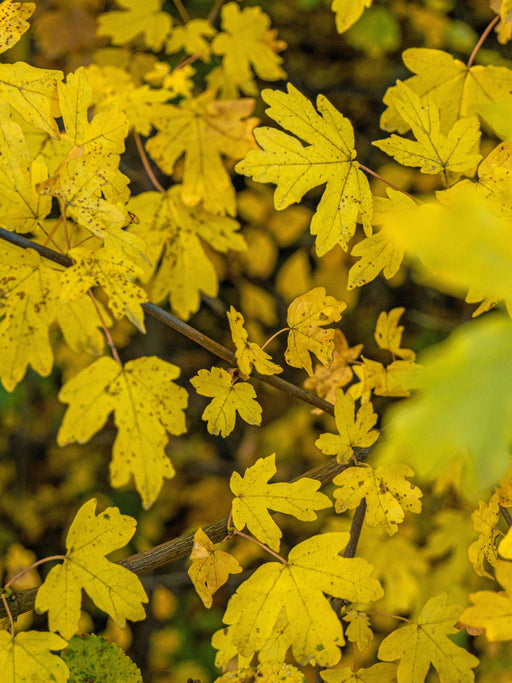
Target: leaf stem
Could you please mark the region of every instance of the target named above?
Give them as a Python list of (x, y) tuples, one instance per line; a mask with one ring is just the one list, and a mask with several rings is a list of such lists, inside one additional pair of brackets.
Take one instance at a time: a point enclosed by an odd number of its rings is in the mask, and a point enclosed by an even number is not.
[(225, 0), (217, 0), (208, 15), (206, 20), (211, 23), (213, 24), (213, 23), (216, 19), (221, 9), (225, 2)]
[(96, 300), (93, 294), (91, 289), (89, 289), (88, 293), (91, 299), (102, 326), (109, 346), (111, 350), (114, 359), (122, 368), (122, 363), (117, 350), (110, 332), (103, 317)]
[(4, 589), (9, 587), (16, 581), (22, 577), (27, 573), (36, 567), (47, 562), (57, 560), (65, 560), (67, 556), (63, 555), (56, 555), (52, 556), (49, 556), (36, 561), (27, 567), (22, 570), (14, 576), (5, 584)]
[(156, 189), (160, 192), (164, 193), (166, 190), (160, 183), (156, 177), (150, 165), (139, 133), (134, 130), (134, 137), (139, 154), (145, 170), (148, 177)]
[(275, 333), (265, 342), (261, 348), (262, 350), (273, 340), (279, 335), (284, 332), (288, 331), (290, 330), (289, 326), (281, 329)]
[(489, 24), (483, 32), (473, 50), (468, 60), (467, 65), (468, 70), (472, 65), (477, 53), (488, 36), (494, 27), (500, 20), (500, 16), (498, 14)]
[(10, 628), (11, 634), (14, 638), (14, 621), (12, 613), (10, 608), (7, 602), (6, 596), (2, 593), (0, 595), (5, 611), (10, 623)]
[(510, 513), (507, 508), (501, 505), (499, 507), (502, 516), (509, 527), (509, 528), (512, 527), (512, 517)]
[(234, 529), (234, 534), (238, 535), (256, 544), (276, 558), (281, 562), (286, 565), (287, 563), (285, 559), (277, 553), (261, 542), (257, 539), (244, 532)]
[(373, 176), (387, 185), (392, 188), (404, 194), (415, 201), (415, 202), (420, 201), (412, 195), (406, 191), (390, 182), (380, 175), (364, 165), (360, 163), (359, 164), (360, 169), (369, 174)]
[(190, 21), (190, 17), (187, 11), (182, 2), (182, 0), (173, 0), (175, 6), (180, 16), (180, 17), (185, 24)]

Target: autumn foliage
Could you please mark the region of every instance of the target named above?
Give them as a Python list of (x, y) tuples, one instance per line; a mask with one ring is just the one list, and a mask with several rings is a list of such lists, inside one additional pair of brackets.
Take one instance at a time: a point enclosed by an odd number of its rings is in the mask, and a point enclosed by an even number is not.
[[(355, 0), (267, 2), (127, 0), (35, 3), (3, 0), (0, 11), (0, 231), (0, 409), (6, 452), (0, 471), (3, 571), (0, 663), (5, 683), (85, 681), (317, 682), (444, 683), (511, 680), (512, 658), (503, 643), (512, 639), (512, 479), (509, 460), (512, 435), (512, 74), (506, 51), (512, 32), (512, 2), (496, 0), (469, 3), (484, 26), (478, 35), (471, 26), (451, 51), (440, 49), (459, 5)], [(380, 85), (380, 134), (369, 140), (363, 123), (341, 112), (329, 97), (287, 82), (286, 43), (272, 23), (308, 11), (329, 21), (330, 40), (378, 60), (400, 48), (400, 22), (424, 38), (403, 50), (399, 77)], [(44, 486), (25, 498), (16, 494), (23, 471), (7, 447), (10, 436), (20, 433), (24, 385), (44, 393), (39, 439), (44, 442)], [(430, 336), (425, 312), (410, 304), (413, 290), (460, 312), (441, 334)], [(179, 627), (166, 631), (173, 614), (194, 640), (189, 611), (207, 627), (208, 654), (178, 655)], [(165, 569), (180, 558), (188, 592), (165, 587)], [(41, 549), (65, 528), (60, 550), (34, 555), (17, 540)], [(149, 657), (129, 643), (130, 626), (148, 645)], [(482, 47), (496, 33), (499, 50)], [(445, 29), (436, 38), (429, 19)]]

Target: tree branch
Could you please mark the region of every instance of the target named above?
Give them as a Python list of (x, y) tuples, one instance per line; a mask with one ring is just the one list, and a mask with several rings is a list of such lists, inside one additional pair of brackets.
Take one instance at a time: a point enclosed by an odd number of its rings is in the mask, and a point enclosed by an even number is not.
[[(186, 323), (173, 316), (157, 305), (148, 302), (141, 305), (147, 313), (220, 358), (235, 368), (237, 364), (235, 354), (231, 351)], [(334, 405), (327, 401), (299, 387), (276, 376), (266, 375), (253, 371), (251, 376), (329, 414), (334, 416)], [(36, 251), (45, 258), (65, 267), (70, 267), (74, 263), (68, 256), (59, 253), (17, 234), (0, 228), (0, 238), (22, 248), (29, 248)]]
[[(190, 555), (193, 545), (195, 532), (191, 532), (119, 561), (118, 564), (141, 576), (149, 573), (158, 568)], [(351, 465), (342, 465), (334, 458), (309, 470), (292, 481), (307, 477), (319, 481), (322, 487), (330, 483), (335, 476)], [(13, 617), (34, 609), (35, 599), (39, 587), (35, 587), (27, 590), (16, 592), (8, 599), (9, 607)], [(352, 557), (356, 547), (364, 517), (366, 506), (361, 503), (354, 514), (350, 536), (350, 540), (344, 553), (344, 557)], [(207, 526), (203, 529), (214, 544), (221, 542), (227, 535), (228, 516)], [(365, 459), (373, 447), (362, 449), (356, 449), (358, 460)], [(7, 616), (4, 606), (0, 603), (0, 619)]]

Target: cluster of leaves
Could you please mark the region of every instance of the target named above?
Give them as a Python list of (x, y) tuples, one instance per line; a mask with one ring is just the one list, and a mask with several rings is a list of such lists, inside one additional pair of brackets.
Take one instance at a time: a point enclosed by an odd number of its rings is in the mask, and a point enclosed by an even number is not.
[[(229, 517), (214, 533), (199, 527), (191, 540), (189, 576), (206, 608), (211, 607), (217, 591), (252, 562), (235, 543), (247, 539), (269, 556), (233, 591), (213, 639), (220, 683), (239, 680), (300, 681), (311, 674), (326, 681), (424, 681), (433, 666), (441, 681), (472, 681), (479, 659), (451, 634), (483, 634), (491, 642), (511, 639), (512, 531), (500, 531), (501, 517), (511, 528), (512, 478), (507, 473), (512, 430), (512, 332), (511, 269), (512, 69), (474, 63), (480, 40), (466, 63), (439, 49), (409, 48), (402, 57), (412, 76), (387, 89), (380, 126), (390, 136), (373, 144), (401, 166), (435, 178), (434, 196), (414, 195), (387, 181), (386, 197), (374, 195), (368, 177), (379, 175), (358, 161), (353, 124), (323, 94), (313, 103), (294, 86), (260, 92), (273, 126), (261, 126), (253, 115), (260, 81), (280, 81), (286, 76), (280, 54), (286, 47), (261, 7), (243, 7), (235, 1), (216, 3), (207, 18), (191, 19), (181, 2), (175, 2), (177, 18), (162, 8), (162, 1), (117, 0), (118, 8), (99, 14), (97, 35), (109, 38), (113, 47), (99, 51), (94, 62), (66, 73), (21, 62), (0, 64), (0, 316), (0, 381), (9, 393), (23, 380), (29, 367), (47, 378), (56, 363), (67, 376), (57, 396), (67, 407), (56, 438), (59, 446), (88, 443), (113, 414), (115, 431), (109, 481), (115, 490), (133, 484), (145, 510), (156, 504), (165, 482), (176, 474), (169, 455), (169, 439), (185, 434), (189, 392), (178, 383), (183, 368), (155, 354), (121, 361), (123, 337), (145, 332), (148, 312), (230, 362), (231, 367), (200, 368), (189, 380), (198, 395), (210, 399), (201, 416), (210, 435), (232, 435), (238, 418), (250, 425), (262, 424), (263, 409), (252, 382), (255, 376), (329, 414), (312, 438), (319, 459), (329, 455), (336, 473), (275, 483), (276, 455), (267, 451), (229, 481), (232, 498)], [(416, 353), (402, 344), (401, 306), (379, 313), (375, 328), (377, 360), (362, 354), (362, 343), (351, 348), (338, 325), (348, 303), (330, 294), (321, 279), (297, 292), (288, 282), (286, 327), (279, 330), (264, 288), (239, 279), (242, 310), (261, 307), (259, 321), (273, 327), (271, 340), (263, 344), (262, 330), (232, 304), (226, 316), (234, 354), (185, 324), (207, 298), (217, 298), (221, 278), (233, 267), (257, 274), (258, 240), (248, 229), (245, 239), (236, 216), (244, 213), (243, 193), (236, 193), (233, 173), (275, 186), (274, 209), (287, 212), (311, 190), (323, 189), (311, 220), (302, 213), (291, 227), (276, 227), (275, 240), (289, 247), (307, 224), (318, 260), (343, 251), (351, 257), (346, 295), (379, 277), (394, 278), (405, 259), (421, 282), (479, 305), (474, 314), (484, 317), (463, 327), (416, 363)], [(82, 591), (119, 626), (145, 618), (146, 591), (134, 570), (106, 559), (108, 554), (125, 546), (136, 532), (136, 520), (112, 505), (96, 515), (96, 499), (83, 502), (67, 532), (65, 554), (39, 559), (7, 580), (1, 596), (8, 622), (0, 656), (9, 681), (40, 680), (71, 681), (96, 676), (98, 658), (109, 662), (101, 671), (114, 680), (141, 680), (140, 672), (122, 654), (93, 636), (79, 639)], [(471, 516), (478, 540), (446, 539), (459, 518), (437, 517), (438, 530), (422, 550), (407, 537), (411, 514), (420, 515), (422, 490), (410, 479), (416, 475), (424, 488), (453, 489), (471, 505), (494, 490)], [(48, 630), (16, 630), (12, 615), (13, 582), (37, 565), (56, 560), (36, 594), (35, 610), (48, 614)], [(25, 32), (36, 5), (5, 0), (0, 6), (0, 51), (11, 49)], [(439, 591), (443, 576), (419, 586), (428, 565), (456, 547), (472, 565), (473, 580), (462, 577), (461, 560), (444, 566), (458, 590), (458, 601)], [(121, 163), (130, 134), (154, 188), (132, 195)], [(372, 2), (332, 1), (332, 18), (340, 34), (358, 21)], [(286, 521), (274, 513), (317, 524), (316, 531), (281, 551)], [(481, 40), (496, 26), (501, 43), (510, 40), (512, 23), (510, 3), (492, 1), (495, 14)], [(276, 377), (291, 368), (306, 373), (305, 391)], [(268, 342), (287, 333), (282, 363), (264, 349)], [(483, 590), (478, 580), (495, 579), (504, 590)], [(382, 399), (394, 403), (375, 430)], [(372, 540), (358, 540), (363, 524), (373, 531)], [(332, 480), (330, 495), (320, 492), (321, 483)], [(164, 188), (151, 166), (167, 177)], [(169, 305), (176, 319), (158, 305)]]

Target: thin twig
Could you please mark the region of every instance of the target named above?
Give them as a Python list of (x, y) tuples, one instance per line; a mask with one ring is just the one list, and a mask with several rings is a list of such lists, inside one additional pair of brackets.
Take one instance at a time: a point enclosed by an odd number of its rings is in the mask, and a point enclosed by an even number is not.
[[(166, 542), (122, 560), (118, 564), (138, 575), (144, 575), (152, 572), (156, 569), (190, 555), (194, 542), (195, 531)], [(309, 470), (292, 480), (293, 482), (305, 477), (319, 481), (322, 487), (330, 483), (334, 477), (345, 470), (349, 466), (339, 464), (335, 458), (328, 461)], [(14, 617), (33, 609), (38, 586), (24, 591), (15, 592), (17, 606), (9, 607)], [(203, 528), (203, 530), (214, 544), (219, 543), (225, 539), (228, 516)], [(368, 455), (373, 447), (358, 450), (358, 458), (362, 458), (364, 454)], [(7, 612), (0, 606), (0, 618), (7, 617)], [(355, 513), (352, 524), (354, 525)]]
[(154, 186), (159, 192), (164, 193), (166, 190), (160, 183), (156, 177), (151, 167), (139, 134), (137, 131), (134, 131), (134, 137), (139, 154), (140, 157), (145, 170), (148, 177)]
[(470, 56), (467, 63), (467, 67), (470, 68), (472, 65), (477, 53), (488, 36), (494, 27), (500, 20), (500, 16), (498, 14), (489, 24), (481, 35)]
[(185, 24), (189, 22), (190, 21), (190, 17), (187, 11), (182, 2), (182, 0), (173, 0), (175, 6), (180, 16), (180, 17)]
[(213, 24), (226, 0), (216, 0), (215, 4), (208, 15), (206, 20), (212, 24)]
[[(235, 354), (231, 351), (186, 323), (173, 316), (155, 304), (147, 302), (142, 304), (142, 308), (150, 315), (225, 361), (231, 366), (236, 367), (237, 363)], [(253, 370), (251, 377), (259, 380), (323, 411), (334, 416), (334, 405), (327, 401), (293, 384), (275, 376), (265, 375)], [(68, 256), (61, 254), (19, 235), (0, 228), (0, 238), (23, 248), (33, 249), (49, 260), (53, 261), (65, 267), (70, 267), (74, 263)]]
[(512, 516), (506, 507), (500, 505), (499, 508), (502, 516), (509, 527), (509, 528), (512, 527)]

